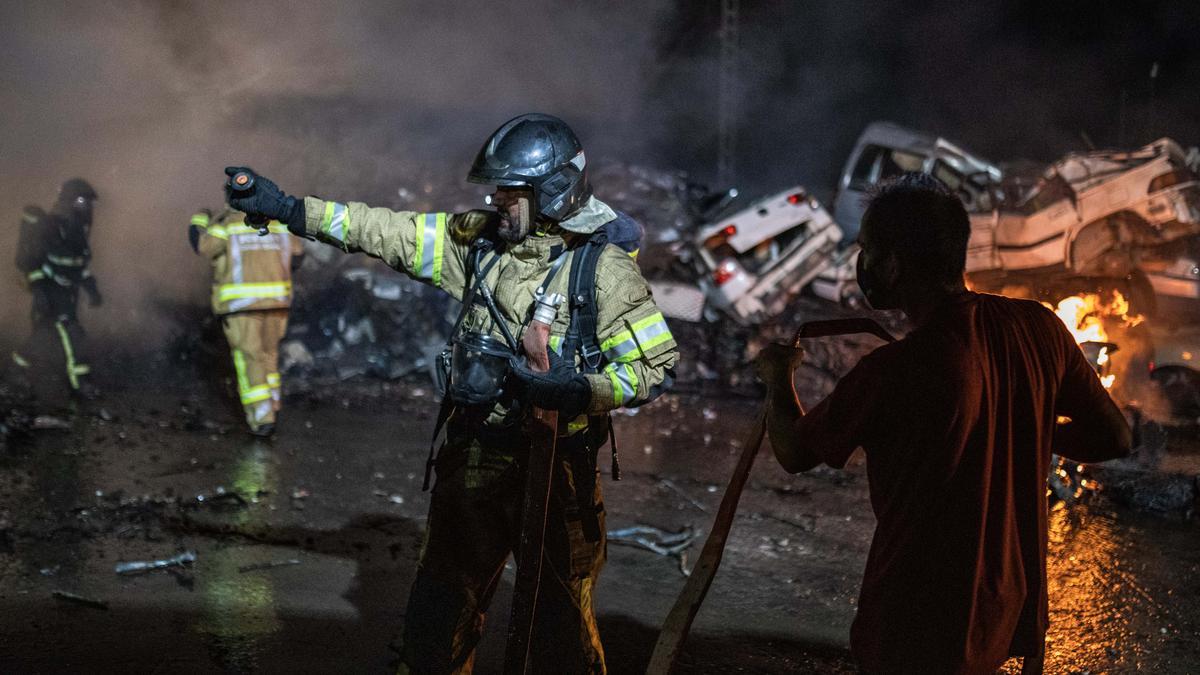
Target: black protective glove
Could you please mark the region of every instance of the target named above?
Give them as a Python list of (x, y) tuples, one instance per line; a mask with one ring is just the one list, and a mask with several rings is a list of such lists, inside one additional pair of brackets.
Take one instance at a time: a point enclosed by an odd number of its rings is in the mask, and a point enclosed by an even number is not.
[(206, 231), (212, 220), (212, 212), (208, 209), (200, 209), (197, 213), (192, 216), (188, 229), (188, 240), (191, 247), (195, 253), (198, 253), (198, 245), (200, 237), (203, 231)]
[(571, 419), (587, 410), (591, 402), (591, 387), (585, 376), (577, 372), (573, 365), (552, 350), (548, 350), (550, 368), (548, 372), (542, 373), (531, 370), (527, 365), (524, 357), (514, 357), (511, 362), (511, 371), (515, 384), (516, 395), (521, 400), (547, 410), (556, 410)]
[(97, 283), (94, 277), (88, 277), (82, 284), (82, 288), (88, 295), (90, 307), (100, 307), (103, 303), (103, 299), (98, 287)]
[(259, 216), (285, 223), (292, 234), (302, 237), (306, 235), (306, 228), (304, 200), (287, 195), (272, 181), (258, 174), (246, 167), (225, 167), (225, 174), (230, 177), (240, 172), (247, 172), (254, 176), (254, 187), (248, 192), (235, 192), (227, 179), (225, 187), (226, 200), (230, 207), (243, 212), (252, 217)]
[(200, 228), (194, 224), (190, 224), (188, 230), (188, 241), (195, 254), (198, 253), (198, 245), (201, 233)]

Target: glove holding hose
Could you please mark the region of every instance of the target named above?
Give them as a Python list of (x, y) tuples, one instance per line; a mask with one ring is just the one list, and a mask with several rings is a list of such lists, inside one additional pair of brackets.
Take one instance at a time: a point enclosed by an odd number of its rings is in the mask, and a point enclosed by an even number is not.
[(556, 410), (570, 419), (587, 410), (591, 402), (591, 388), (585, 376), (577, 372), (572, 364), (551, 349), (547, 353), (550, 369), (546, 372), (535, 372), (526, 362), (525, 357), (513, 357), (510, 362), (511, 374), (516, 381), (516, 393), (518, 397), (538, 407), (548, 410)]
[(226, 200), (230, 207), (247, 214), (247, 224), (254, 225), (263, 223), (268, 220), (276, 220), (285, 224), (293, 235), (302, 237), (306, 236), (306, 218), (304, 200), (286, 194), (272, 181), (258, 174), (246, 167), (225, 167), (225, 173), (228, 177), (225, 187)]

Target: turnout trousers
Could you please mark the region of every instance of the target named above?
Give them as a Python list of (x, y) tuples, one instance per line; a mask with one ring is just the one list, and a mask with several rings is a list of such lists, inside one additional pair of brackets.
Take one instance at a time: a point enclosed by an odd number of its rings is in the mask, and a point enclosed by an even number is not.
[[(523, 498), (524, 468), (517, 460), (495, 477), (475, 467), (480, 449), (477, 440), (473, 447), (438, 457), (437, 474), (419, 566), (406, 609), (401, 673), (471, 673), (476, 648), (483, 631), (486, 612), (508, 560), (518, 546)], [(598, 541), (586, 540), (570, 460), (560, 456), (555, 468), (548, 513), (539, 592), (537, 600), (529, 672), (558, 674), (605, 673), (605, 664), (593, 607), (593, 589), (606, 558), (604, 516), (598, 476), (584, 482), (595, 485), (591, 504), (599, 526)], [(560, 454), (571, 443), (560, 438)]]
[(48, 280), (34, 282), (31, 288), (33, 299), (31, 315), (32, 328), (30, 337), (20, 348), (12, 353), (12, 362), (24, 371), (36, 367), (39, 371), (38, 380), (51, 372), (61, 373), (59, 381), (65, 383), (71, 392), (78, 392), (91, 371), (86, 346), (84, 332), (77, 319), (76, 305), (78, 292), (74, 286), (62, 287)]
[(238, 393), (249, 427), (254, 431), (267, 424), (274, 424), (281, 402), (280, 388), (281, 380), (278, 371), (278, 347), (287, 330), (288, 309), (253, 310), (223, 315), (222, 322), (225, 334), (230, 347), (236, 375)]

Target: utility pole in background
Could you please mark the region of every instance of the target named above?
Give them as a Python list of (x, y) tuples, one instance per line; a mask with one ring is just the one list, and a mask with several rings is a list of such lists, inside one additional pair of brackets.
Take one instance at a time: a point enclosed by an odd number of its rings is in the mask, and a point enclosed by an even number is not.
[(738, 25), (739, 13), (739, 0), (721, 0), (720, 47), (718, 82), (718, 137), (717, 160), (717, 189), (725, 189), (734, 184), (736, 177), (735, 163), (737, 132)]

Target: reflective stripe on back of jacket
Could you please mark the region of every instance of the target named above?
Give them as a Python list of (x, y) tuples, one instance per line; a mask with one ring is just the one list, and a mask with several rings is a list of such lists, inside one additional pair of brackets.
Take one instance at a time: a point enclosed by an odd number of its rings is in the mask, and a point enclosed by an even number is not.
[(291, 305), (291, 259), (301, 242), (289, 235), (285, 226), (273, 220), (269, 225), (269, 234), (260, 235), (258, 229), (246, 225), (241, 213), (231, 213), (202, 229), (198, 250), (211, 259), (213, 267), (212, 307), (215, 314), (227, 314), (241, 311), (285, 308)]

